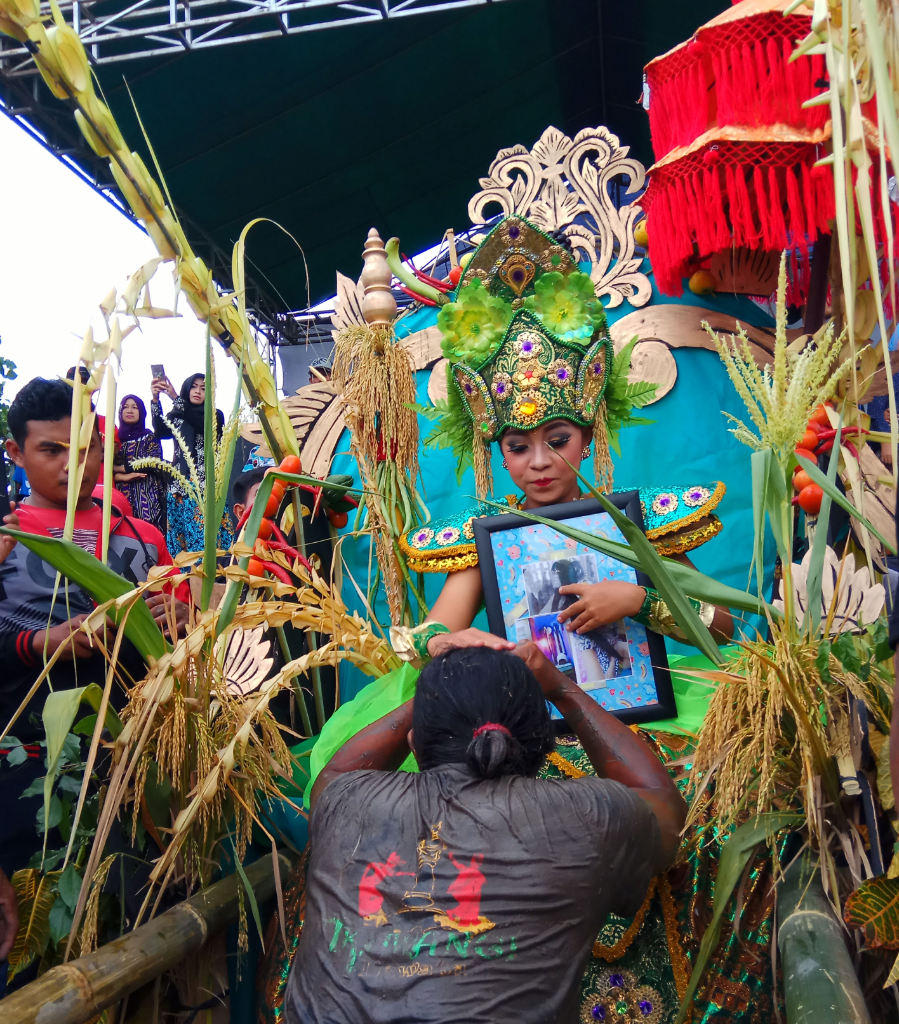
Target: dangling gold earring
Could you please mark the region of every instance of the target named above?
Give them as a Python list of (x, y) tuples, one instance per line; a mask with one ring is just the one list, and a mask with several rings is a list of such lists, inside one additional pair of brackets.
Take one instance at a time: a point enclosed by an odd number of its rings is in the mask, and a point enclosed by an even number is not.
[(582, 462), (590, 459), (591, 455), (591, 450), (589, 445), (584, 447), (582, 454)]

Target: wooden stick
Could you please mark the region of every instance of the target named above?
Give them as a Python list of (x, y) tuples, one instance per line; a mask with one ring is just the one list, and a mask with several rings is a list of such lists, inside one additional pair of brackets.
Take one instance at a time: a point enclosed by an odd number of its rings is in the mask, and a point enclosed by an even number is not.
[[(7, 1024), (84, 1024), (204, 946), (210, 937), (238, 919), (240, 881), (236, 872), (132, 932), (101, 947), (91, 954), (50, 970), (41, 977), (3, 999), (2, 1020)], [(272, 859), (265, 856), (246, 868), (245, 873), (259, 905), (275, 896), (276, 887)], [(293, 867), (293, 858), (282, 850), (279, 854), (282, 873), (288, 873)]]

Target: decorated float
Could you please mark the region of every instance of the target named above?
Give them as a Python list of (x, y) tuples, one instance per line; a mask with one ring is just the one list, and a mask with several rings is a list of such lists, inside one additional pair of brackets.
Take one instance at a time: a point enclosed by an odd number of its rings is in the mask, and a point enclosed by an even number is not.
[[(273, 902), (255, 1011), (232, 970), (231, 1019), (277, 1020), (303, 917), (304, 796), (311, 779), (342, 740), (411, 695), (443, 575), (482, 564), (476, 525), (504, 512), (541, 522), (520, 505), (491, 440), (507, 424), (531, 425), (560, 410), (593, 431), (593, 466), (581, 481), (613, 527), (595, 532), (552, 520), (571, 552), (600, 555), (648, 577), (654, 595), (642, 626), (666, 635), (673, 705), (634, 720), (682, 787), (692, 809), (677, 867), (653, 881), (633, 919), (610, 918), (598, 936), (580, 994), (583, 1021), (771, 1020), (885, 1020), (897, 973), (895, 813), (888, 766), (893, 677), (886, 622), (889, 558), (895, 554), (895, 480), (871, 445), (896, 445), (896, 436), (871, 433), (863, 401), (887, 393), (896, 423), (889, 344), (895, 303), (894, 215), (888, 189), (888, 155), (899, 138), (890, 74), (895, 56), (894, 18), (872, 3), (808, 7), (744, 0), (646, 69), (657, 164), (648, 173), (607, 128), (587, 128), (570, 137), (550, 126), (533, 145), (500, 150), (469, 205), (470, 228), (447, 231), (439, 252), (446, 273), (413, 267), (374, 227), (364, 243), (361, 279), (338, 278), (333, 379), (281, 399), (251, 333), (241, 284), (247, 228), (234, 248), (234, 293), (222, 293), (180, 229), (160, 183), (129, 148), (93, 85), (87, 55), (56, 9), (49, 23), (36, 5), (0, 0), (0, 29), (27, 44), (42, 75), (109, 167), (161, 254), (102, 304), (108, 336), (86, 339), (79, 358), (90, 380), (73, 384), (73, 441), (91, 437), (94, 395), (104, 384), (108, 416), (114, 411), (116, 370), (134, 320), (155, 315), (148, 283), (166, 265), (210, 336), (238, 362), (242, 384), (221, 440), (206, 452), (216, 474), (188, 482), (209, 524), (218, 524), (230, 478), (242, 401), (257, 413), (243, 433), (274, 461), (230, 553), (217, 551), (214, 528), (176, 567), (195, 582), (190, 629), (174, 643), (165, 639), (140, 599), (172, 582), (159, 574), (137, 589), (69, 542), (20, 534), (18, 539), (92, 594), (98, 609), (83, 627), (109, 658), (108, 685), (53, 695), (44, 711), (48, 765), (44, 821), (57, 804), (67, 817), (64, 845), (15, 877), (23, 925), (10, 964), (40, 976), (3, 1003), (7, 1021), (139, 1020), (190, 1006), (207, 1012), (228, 987), (221, 929), (235, 922), (241, 952), (265, 930), (263, 907)], [(114, 615), (149, 667), (118, 716), (110, 707), (118, 649), (103, 638), (104, 616)], [(638, 688), (620, 668), (634, 653), (607, 654), (599, 701), (619, 714), (635, 712)], [(150, 866), (136, 893), (114, 888), (122, 852), (109, 843), (117, 821)], [(564, 779), (593, 771), (576, 740), (563, 736), (542, 771)], [(329, 512), (333, 549), (329, 571), (306, 550), (306, 529)], [(715, 606), (730, 608), (739, 622), (734, 645), (720, 650), (709, 632)], [(281, 690), (291, 695), (297, 744), (271, 710)], [(608, 497), (636, 494), (639, 528)], [(326, 700), (318, 670), (336, 666), (339, 686)], [(138, 900), (127, 929), (111, 895)], [(395, 283), (415, 301), (397, 315)], [(107, 434), (107, 494), (113, 458)], [(696, 569), (674, 560), (691, 551)]]

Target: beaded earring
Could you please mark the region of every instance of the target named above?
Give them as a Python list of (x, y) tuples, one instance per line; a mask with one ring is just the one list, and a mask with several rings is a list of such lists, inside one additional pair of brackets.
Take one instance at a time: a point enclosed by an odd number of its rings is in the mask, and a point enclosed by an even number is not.
[(502, 461), (502, 466), (504, 469), (508, 469), (507, 461), (504, 457)]
[(586, 461), (590, 459), (591, 455), (591, 450), (589, 445), (584, 447), (582, 454), (582, 461)]

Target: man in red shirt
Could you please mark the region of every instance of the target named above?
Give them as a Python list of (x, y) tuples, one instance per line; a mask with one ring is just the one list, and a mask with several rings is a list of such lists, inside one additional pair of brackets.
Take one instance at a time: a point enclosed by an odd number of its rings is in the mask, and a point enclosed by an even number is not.
[[(80, 586), (63, 578), (56, 589), (56, 570), (22, 545), (4, 544), (5, 558), (0, 566), (0, 662), (5, 670), (0, 676), (0, 729), (5, 728), (41, 672), (46, 660), (61, 648), (60, 658), (49, 673), (54, 691), (96, 682), (104, 687), (108, 665), (102, 655), (78, 628), (96, 604)], [(62, 538), (65, 523), (68, 477), (71, 389), (65, 382), (36, 378), (20, 389), (7, 414), (11, 439), (5, 443), (12, 463), (25, 469), (33, 492), (6, 521), (26, 532)], [(41, 799), (17, 800), (32, 779), (43, 774), (43, 758), (33, 746), (28, 760), (12, 769), (0, 758), (0, 867), (7, 873), (27, 865), (28, 859), (41, 845), (32, 816)], [(173, 563), (162, 536), (154, 526), (113, 509), (107, 565), (136, 586), (147, 579), (151, 567)], [(96, 425), (87, 451), (83, 456), (84, 470), (75, 511), (73, 542), (100, 558), (102, 531), (102, 509), (92, 496), (102, 465), (102, 449)], [(50, 688), (44, 680), (10, 731), (24, 744), (33, 744), (44, 737), (39, 717)], [(125, 638), (117, 665), (122, 678), (141, 679), (146, 670), (136, 649)], [(147, 599), (155, 618), (165, 629), (171, 598), (159, 593)], [(178, 626), (187, 622), (189, 611), (182, 599), (174, 602)], [(112, 703), (121, 708), (125, 692), (114, 683)], [(187, 586), (183, 583), (176, 596), (187, 596)]]

